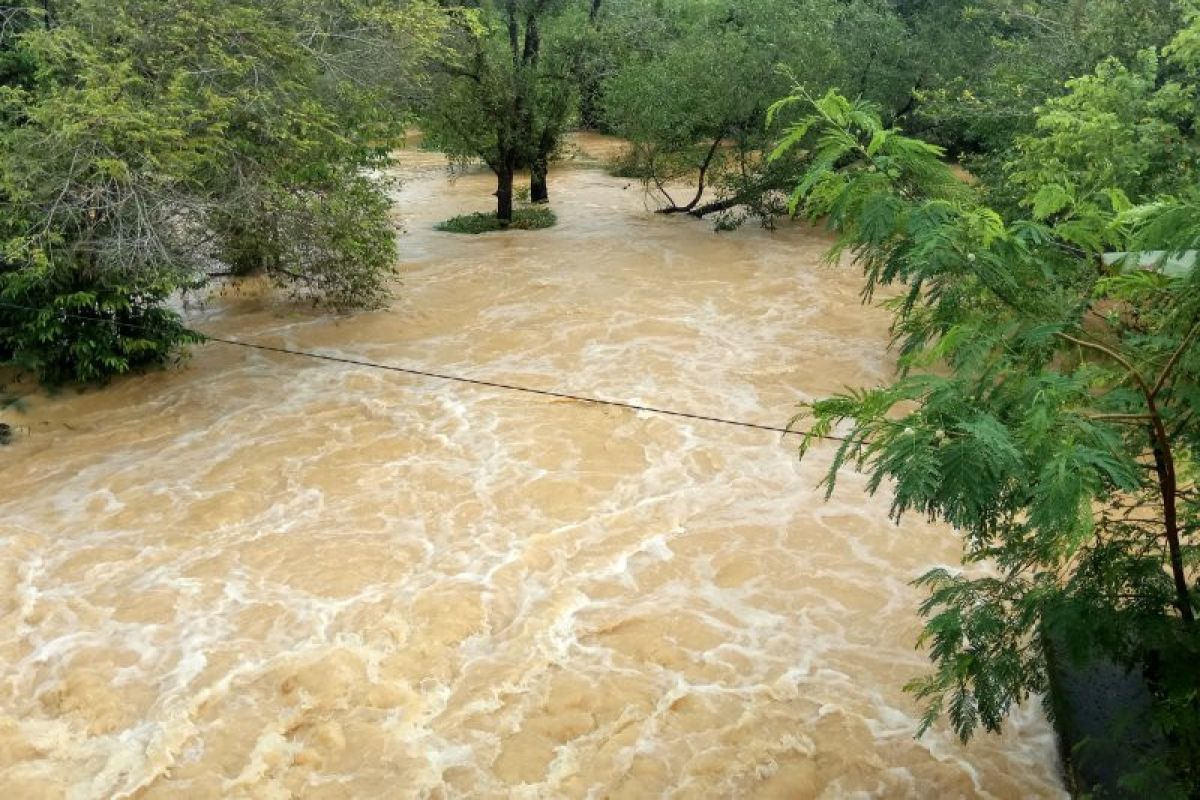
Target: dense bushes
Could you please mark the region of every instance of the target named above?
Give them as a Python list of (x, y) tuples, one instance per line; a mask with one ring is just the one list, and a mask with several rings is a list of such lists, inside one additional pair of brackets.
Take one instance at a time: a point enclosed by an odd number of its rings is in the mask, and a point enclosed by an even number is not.
[(176, 314), (162, 306), (172, 288), (169, 284), (117, 283), (105, 275), (88, 278), (75, 272), (46, 270), (16, 269), (0, 272), (0, 361), (36, 376), (46, 384), (89, 383), (150, 366), (159, 366), (171, 360), (182, 345), (200, 341), (200, 337), (185, 328)]
[[(255, 2), (251, 0), (65, 0), (49, 5), (29, 2), (6, 10), (0, 36), (0, 199), (7, 211), (0, 223), (4, 296), (37, 311), (0, 307), (0, 359), (48, 381), (89, 381), (165, 360), (181, 344), (194, 339), (161, 304), (173, 291), (202, 283), (213, 273), (261, 271), (317, 301), (344, 308), (384, 303), (395, 254), (384, 188), (368, 176), (403, 133), (405, 83), (437, 43), (442, 11), (433, 2), (367, 0)], [(97, 318), (86, 322), (60, 316), (68, 310)]]
[(978, 729), (997, 731), (1014, 705), (1048, 689), (1043, 641), (1050, 639), (1063, 664), (1112, 663), (1145, 677), (1157, 747), (1139, 756), (1122, 783), (1138, 797), (1151, 785), (1161, 797), (1195, 797), (1200, 789), (1200, 625), (1196, 620), (1200, 597), (1200, 345), (1200, 269), (1164, 269), (1168, 256), (1200, 249), (1200, 197), (1194, 177), (1200, 141), (1192, 121), (1200, 107), (1200, 17), (1197, 13), (1168, 50), (1163, 81), (1154, 51), (1142, 52), (1129, 67), (1107, 58), (1093, 73), (1067, 83), (1067, 93), (1040, 106), (1030, 132), (1014, 138), (996, 184), (963, 184), (944, 161), (942, 149), (883, 124), (876, 107), (831, 93), (818, 99), (801, 91), (783, 104), (807, 112), (787, 133), (781, 147), (811, 149), (811, 163), (792, 196), (797, 211), (837, 231), (835, 255), (848, 252), (866, 273), (866, 295), (887, 284), (901, 290), (892, 302), (902, 374), (889, 385), (843, 393), (805, 406), (811, 434), (804, 449), (838, 426), (842, 438), (826, 480), (831, 492), (845, 464), (868, 472), (871, 491), (890, 486), (894, 518), (913, 513), (950, 523), (963, 536), (965, 569), (935, 568), (917, 582), (929, 592), (923, 636), (935, 669), (909, 686), (927, 704), (926, 727), (943, 714), (964, 740)]

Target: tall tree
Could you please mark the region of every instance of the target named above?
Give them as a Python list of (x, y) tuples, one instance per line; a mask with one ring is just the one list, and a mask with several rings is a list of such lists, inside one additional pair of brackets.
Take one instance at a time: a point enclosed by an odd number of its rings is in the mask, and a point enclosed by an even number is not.
[(888, 283), (903, 288), (893, 307), (903, 373), (892, 385), (846, 393), (812, 403), (803, 413), (812, 426), (801, 452), (842, 424), (845, 436), (825, 480), (830, 492), (846, 463), (868, 471), (870, 491), (892, 485), (894, 518), (914, 512), (952, 524), (963, 536), (967, 570), (934, 569), (917, 581), (931, 593), (922, 607), (934, 672), (909, 687), (928, 703), (925, 726), (944, 712), (964, 740), (978, 727), (997, 731), (1013, 704), (1048, 688), (1043, 641), (1059, 641), (1068, 659), (1105, 658), (1145, 672), (1163, 742), (1143, 760), (1141, 779), (1166, 796), (1193, 796), (1200, 784), (1199, 600), (1200, 478), (1200, 270), (1193, 265), (1200, 245), (1200, 199), (1195, 178), (1200, 152), (1194, 121), (1200, 108), (1200, 16), (1194, 15), (1169, 50), (1168, 71), (1147, 51), (1132, 68), (1110, 60), (1041, 109), (1032, 133), (1018, 139), (1005, 178), (1022, 192), (1010, 206), (989, 207), (986, 187), (963, 184), (942, 160), (943, 150), (886, 127), (869, 103), (799, 93), (786, 102), (809, 112), (786, 133), (781, 148), (811, 147), (812, 163), (792, 196), (795, 210), (829, 224), (839, 235), (832, 259), (847, 251), (867, 274), (866, 296)]
[(572, 108), (572, 88), (564, 60), (548, 50), (543, 33), (563, 5), (563, 0), (486, 0), (458, 15), (452, 54), (442, 61), (423, 119), (428, 140), (461, 163), (479, 158), (497, 175), (497, 218), (505, 223), (512, 222), (515, 174), (525, 166), (531, 171), (531, 200), (547, 202), (549, 162)]
[(317, 299), (342, 307), (382, 302), (394, 257), (393, 235), (382, 190), (363, 169), (379, 165), (403, 126), (393, 81), (370, 81), (370, 65), (406, 73), (437, 47), (442, 10), (422, 0), (393, 3), (380, 0), (287, 0), (266, 4), (242, 0), (59, 0), (9, 8), (0, 43), (9, 74), (0, 90), (0, 193), (7, 211), (0, 223), (4, 255), (0, 273), (0, 358), (51, 381), (96, 379), (168, 358), (177, 345), (192, 338), (162, 303), (171, 292), (206, 281), (213, 272), (261, 270)]

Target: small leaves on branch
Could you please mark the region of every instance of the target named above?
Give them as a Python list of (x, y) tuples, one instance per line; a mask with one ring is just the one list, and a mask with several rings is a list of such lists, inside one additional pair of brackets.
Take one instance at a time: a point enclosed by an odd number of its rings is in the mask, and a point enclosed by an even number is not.
[[(944, 715), (964, 741), (980, 728), (997, 731), (1014, 705), (1047, 689), (1041, 637), (1070, 642), (1074, 659), (1101, 658), (1148, 672), (1158, 723), (1171, 745), (1161, 754), (1182, 786), (1200, 786), (1200, 718), (1195, 660), (1200, 653), (1200, 627), (1194, 623), (1200, 595), (1200, 511), (1197, 462), (1200, 445), (1200, 269), (1166, 271), (1160, 265), (1200, 246), (1200, 197), (1191, 176), (1200, 147), (1191, 119), (1200, 96), (1197, 65), (1183, 60), (1200, 20), (1194, 17), (1170, 51), (1177, 82), (1156, 81), (1153, 53), (1139, 57), (1138, 73), (1108, 61), (1040, 110), (1033, 132), (1017, 140), (1003, 175), (1021, 196), (994, 192), (986, 183), (965, 181), (945, 162), (943, 151), (884, 124), (875, 106), (830, 92), (817, 98), (801, 88), (771, 109), (805, 112), (783, 129), (773, 159), (804, 148), (812, 157), (791, 196), (791, 210), (835, 232), (830, 261), (850, 260), (865, 272), (864, 299), (889, 286), (901, 375), (888, 386), (847, 392), (805, 405), (801, 416), (814, 433), (843, 432), (823, 484), (832, 493), (843, 466), (867, 471), (869, 492), (890, 488), (896, 522), (911, 512), (951, 524), (963, 537), (965, 572), (934, 569), (916, 582), (928, 592), (921, 645), (928, 647), (935, 671), (908, 686), (927, 705), (922, 731)], [(1118, 157), (1101, 156), (1099, 132)], [(800, 448), (808, 458), (817, 439), (810, 435)]]

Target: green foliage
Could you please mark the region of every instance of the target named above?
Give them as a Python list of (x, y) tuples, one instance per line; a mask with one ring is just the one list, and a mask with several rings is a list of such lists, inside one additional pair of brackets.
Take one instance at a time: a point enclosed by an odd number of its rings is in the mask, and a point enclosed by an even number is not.
[[(9, 76), (0, 85), (0, 199), (7, 209), (0, 226), (6, 280), (43, 311), (54, 308), (59, 286), (128, 304), (137, 318), (149, 321), (156, 355), (141, 358), (111, 343), (89, 341), (97, 327), (65, 325), (50, 334), (30, 328), (23, 317), (0, 310), (0, 325), (12, 336), (48, 337), (9, 343), (9, 354), (31, 353), (51, 339), (76, 356), (71, 367), (40, 356), (22, 357), (21, 364), (50, 380), (99, 378), (156, 360), (185, 338), (151, 309), (176, 290), (201, 284), (213, 273), (263, 271), (304, 294), (340, 307), (377, 304), (385, 298), (395, 252), (382, 186), (366, 170), (384, 165), (387, 150), (404, 132), (400, 96), (414, 87), (403, 77), (437, 48), (444, 13), (432, 2), (367, 0), (252, 2), (248, 0), (187, 0), (166, 4), (145, 0), (63, 0), (47, 5), (29, 3), (0, 34), (0, 74)], [(93, 348), (98, 354), (91, 365), (79, 363)]]
[(557, 221), (556, 216), (549, 208), (535, 206), (514, 209), (512, 222), (506, 223), (497, 218), (495, 214), (481, 212), (458, 216), (437, 224), (435, 229), (440, 231), (463, 234), (478, 234), (503, 230), (537, 230), (552, 227)]
[(832, 260), (846, 253), (865, 271), (865, 297), (886, 284), (902, 289), (887, 305), (893, 310), (902, 375), (888, 387), (846, 393), (809, 404), (801, 414), (811, 431), (801, 453), (836, 429), (844, 434), (824, 483), (833, 492), (840, 468), (849, 465), (867, 471), (871, 493), (890, 486), (895, 520), (913, 512), (951, 524), (963, 535), (965, 570), (935, 569), (917, 582), (928, 590), (923, 638), (936, 669), (908, 686), (926, 703), (925, 727), (943, 714), (964, 740), (978, 728), (997, 731), (1013, 705), (1048, 687), (1040, 636), (1052, 634), (1072, 660), (1100, 657), (1146, 672), (1155, 702), (1155, 723), (1167, 745), (1146, 762), (1141, 776), (1168, 774), (1183, 793), (1200, 787), (1200, 686), (1194, 666), (1199, 655), (1200, 499), (1197, 464), (1200, 436), (1200, 270), (1171, 275), (1104, 261), (1105, 252), (1182, 251), (1200, 246), (1200, 197), (1192, 180), (1200, 90), (1188, 47), (1200, 21), (1195, 17), (1168, 52), (1179, 81), (1157, 81), (1153, 55), (1143, 55), (1136, 71), (1107, 62), (1041, 111), (1030, 134), (1017, 139), (1004, 178), (1020, 191), (1013, 202), (990, 206), (996, 187), (958, 182), (937, 148), (886, 126), (871, 105), (829, 94), (817, 99), (800, 90), (773, 110), (802, 108), (806, 113), (786, 129), (776, 156), (804, 147), (812, 160), (792, 195), (792, 209), (836, 231)]
[[(753, 0), (732, 5), (713, 0), (631, 0), (605, 5), (592, 26), (582, 25), (575, 70), (587, 87), (586, 116), (602, 127), (635, 143), (619, 174), (639, 178), (660, 198), (664, 213), (725, 214), (768, 221), (780, 211), (779, 194), (789, 192), (807, 154), (803, 148), (786, 147), (772, 160), (759, 157), (770, 147), (762, 122), (769, 104), (797, 83), (820, 95), (831, 89), (846, 97), (875, 104), (882, 121), (967, 158), (971, 170), (990, 181), (996, 207), (1018, 200), (1004, 182), (1019, 171), (1004, 167), (1019, 136), (1041, 139), (1034, 125), (1058, 126), (1054, 113), (1038, 111), (1068, 91), (1078, 98), (1102, 86), (1120, 130), (1108, 131), (1099, 117), (1078, 133), (1077, 154), (1098, 153), (1118, 169), (1152, 171), (1155, 167), (1127, 159), (1136, 153), (1152, 160), (1170, 159), (1178, 139), (1154, 125), (1187, 126), (1178, 95), (1167, 85), (1178, 67), (1161, 72), (1146, 51), (1166, 45), (1177, 30), (1184, 5), (1172, 0), (890, 0)], [(1066, 81), (1090, 72), (1105, 59), (1100, 71), (1126, 70), (1123, 84), (1106, 74), (1065, 87)], [(1148, 144), (1158, 135), (1159, 153), (1122, 144)], [(688, 181), (696, 187), (680, 195), (679, 185)], [(1195, 46), (1184, 36), (1174, 47)]]
[(1034, 133), (1017, 138), (1014, 161), (1008, 167), (1012, 190), (1026, 193), (1023, 204), (1032, 207), (1037, 219), (1068, 214), (1078, 216), (1091, 213), (1096, 206), (1117, 211), (1116, 205), (1141, 202), (1162, 195), (1173, 194), (1195, 183), (1198, 154), (1195, 141), (1188, 133), (1195, 119), (1195, 94), (1176, 81), (1160, 81), (1160, 64), (1154, 51), (1143, 51), (1132, 70), (1114, 59), (1105, 60), (1092, 74), (1066, 82), (1067, 95), (1049, 101), (1038, 116)]
[(114, 376), (169, 363), (180, 346), (200, 342), (203, 338), (185, 328), (176, 313), (161, 307), (169, 291), (169, 285), (82, 279), (79, 275), (64, 271), (0, 270), (0, 362), (35, 375), (47, 385), (99, 382)]
[(551, 159), (556, 153), (576, 105), (570, 55), (562, 48), (572, 28), (588, 24), (580, 11), (561, 0), (514, 0), (502, 3), (495, 0), (485, 0), (457, 15), (451, 39), (452, 46), (435, 70), (434, 85), (421, 115), (427, 143), (447, 154), (460, 167), (479, 159), (497, 175), (497, 218), (511, 220), (514, 173), (520, 168), (530, 169), (533, 200), (548, 201), (547, 177)]
[(1031, 132), (1040, 105), (1061, 94), (1063, 81), (1090, 72), (1098, 62), (1111, 57), (1130, 64), (1143, 49), (1165, 45), (1179, 26), (1178, 4), (1173, 0), (1078, 0), (1070, 3), (1057, 0), (944, 0), (905, 3), (902, 11), (911, 32), (911, 56), (917, 77), (913, 101), (904, 120), (905, 129), (962, 152), (984, 153), (998, 159), (1017, 135)]
[[(784, 163), (762, 159), (769, 137), (764, 125), (768, 107), (796, 79), (816, 86), (852, 86), (862, 95), (892, 105), (904, 102), (909, 86), (894, 43), (903, 39), (903, 24), (886, 3), (858, 0), (852, 2), (756, 0), (731, 6), (723, 2), (644, 1), (627, 4), (605, 19), (606, 33), (620, 57), (611, 76), (603, 84), (600, 113), (608, 128), (632, 141), (631, 159), (621, 167), (624, 175), (643, 178), (665, 204), (664, 211), (690, 212), (697, 216), (726, 211), (737, 205), (766, 220), (781, 210), (775, 196), (786, 186), (802, 153)], [(676, 198), (672, 184), (692, 182), (696, 189)], [(715, 198), (704, 204), (706, 192), (715, 193)]]
[(259, 185), (237, 194), (210, 218), (214, 228), (223, 232), (217, 257), (239, 275), (265, 273), (300, 296), (344, 310), (382, 306), (391, 296), (385, 279), (395, 273), (395, 227), (389, 217), (390, 203), (374, 181), (349, 171), (339, 175), (330, 175), (316, 183), (301, 185)]

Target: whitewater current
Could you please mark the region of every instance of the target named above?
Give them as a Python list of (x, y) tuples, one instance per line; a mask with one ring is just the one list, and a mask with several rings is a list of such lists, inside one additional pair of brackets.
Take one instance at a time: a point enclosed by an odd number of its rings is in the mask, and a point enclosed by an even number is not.
[[(795, 437), (208, 343), (172, 369), (119, 380), (103, 389), (26, 397), (24, 410), (2, 412), (20, 434), (0, 455), (0, 798), (624, 798), (1063, 797), (1054, 736), (1037, 701), (1015, 712), (1003, 733), (961, 745), (943, 725), (915, 739), (919, 707), (900, 687), (929, 666), (917, 648), (919, 591), (909, 583), (930, 566), (957, 564), (960, 546), (952, 530), (914, 518), (891, 524), (888, 496), (866, 497), (863, 478), (846, 469), (831, 501), (818, 486), (834, 450), (821, 444), (801, 463)], [(860, 304), (855, 271), (820, 265), (828, 236), (796, 224), (718, 234), (701, 221), (650, 214), (640, 185), (608, 176), (595, 162), (616, 144), (580, 136), (575, 157), (551, 176), (556, 228), (470, 237), (434, 232), (435, 221), (488, 207), (495, 184), (484, 171), (450, 177), (441, 158), (415, 149), (400, 154), (395, 206), (400, 277), (390, 309), (336, 318), (255, 285), (188, 299), (186, 313), (194, 328), (245, 341), (780, 426), (802, 400), (890, 378), (886, 313)]]

